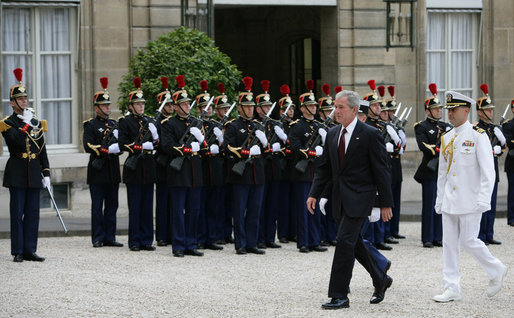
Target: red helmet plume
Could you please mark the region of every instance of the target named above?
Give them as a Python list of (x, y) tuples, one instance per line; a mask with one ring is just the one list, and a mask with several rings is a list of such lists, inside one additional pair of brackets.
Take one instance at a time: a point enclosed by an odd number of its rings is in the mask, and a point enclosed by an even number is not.
[(108, 86), (108, 77), (101, 77), (99, 80), (103, 89), (106, 90)]
[(225, 84), (223, 83), (218, 83), (217, 87), (221, 94), (224, 94), (225, 92)]
[(287, 84), (283, 84), (280, 88), (280, 91), (282, 95), (287, 96), (290, 92), (290, 88)]
[(430, 91), (432, 94), (432, 95), (436, 96), (437, 94), (437, 85), (434, 83), (430, 83), (428, 86)]
[(205, 92), (208, 90), (208, 82), (205, 80), (203, 80), (199, 82), (201, 89), (202, 90)]
[(184, 75), (177, 75), (175, 78), (176, 84), (177, 82), (178, 89), (183, 89), (185, 86), (185, 79)]
[(329, 84), (323, 84), (322, 87), (321, 86), (323, 92), (328, 96), (330, 95), (330, 88)]
[(371, 90), (375, 91), (376, 89), (376, 87), (375, 80), (371, 79), (373, 80), (369, 80), (367, 83), (369, 86)]
[(245, 88), (247, 91), (251, 91), (251, 90), (253, 83), (253, 78), (249, 76), (247, 76), (242, 79), (242, 80), (244, 84)]
[(342, 91), (342, 86), (336, 86), (334, 89), (334, 90), (336, 94)]
[(389, 93), (392, 98), (394, 98), (395, 92), (395, 87), (393, 86), (388, 86), (387, 88)]
[(480, 85), (480, 89), (482, 90), (485, 95), (488, 95), (489, 92), (488, 85), (484, 83), (485, 84)]
[(133, 80), (133, 81), (135, 88), (140, 89), (141, 87), (141, 79), (139, 77), (135, 77)]
[(380, 96), (383, 97), (384, 97), (385, 93), (385, 86), (382, 86), (382, 85), (378, 87), (378, 91)]
[(270, 85), (270, 81), (268, 80), (262, 80), (261, 82), (261, 86), (264, 92), (267, 93), (269, 90)]
[(169, 86), (169, 78), (167, 77), (161, 77), (160, 80), (165, 90), (168, 90)]
[(15, 76), (15, 78), (19, 81), (17, 82), (22, 82), (23, 70), (20, 68), (16, 68), (16, 70), (15, 68), (13, 72)]
[(314, 89), (314, 82), (311, 78), (311, 80), (307, 80), (306, 83), (307, 88), (310, 92), (311, 91)]

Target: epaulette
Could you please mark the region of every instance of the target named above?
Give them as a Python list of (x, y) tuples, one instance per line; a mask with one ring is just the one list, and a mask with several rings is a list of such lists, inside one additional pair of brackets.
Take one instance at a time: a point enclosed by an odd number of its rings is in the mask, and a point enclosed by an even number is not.
[(161, 125), (167, 121), (171, 118), (173, 117), (171, 116), (169, 116), (167, 117), (161, 121)]
[(483, 134), (481, 133), (485, 133), (485, 130), (477, 126), (473, 126), (473, 129), (477, 131), (477, 132)]
[(228, 120), (227, 122), (225, 122), (224, 126), (225, 126), (230, 123), (234, 121), (236, 119), (232, 119)]
[(90, 118), (88, 119), (83, 121), (83, 125), (84, 124), (92, 120), (94, 118)]
[(290, 125), (291, 126), (299, 122), (299, 119), (296, 120), (291, 122)]
[(414, 122), (413, 127), (415, 127), (423, 121), (419, 121), (415, 123)]
[(504, 121), (502, 125), (504, 125), (508, 123), (511, 119), (508, 119)]
[(6, 116), (5, 118), (0, 121), (0, 133), (2, 133), (7, 130), (11, 128), (12, 127), (5, 122), (5, 120), (10, 116)]
[(118, 122), (123, 119), (125, 119), (125, 116), (122, 116), (117, 119)]

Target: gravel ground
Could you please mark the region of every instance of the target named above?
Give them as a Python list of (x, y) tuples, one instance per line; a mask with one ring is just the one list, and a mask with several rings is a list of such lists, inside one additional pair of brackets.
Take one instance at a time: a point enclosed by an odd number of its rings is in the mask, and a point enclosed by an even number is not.
[[(350, 308), (334, 311), (324, 311), (320, 307), (327, 299), (329, 273), (334, 249), (321, 253), (300, 254), (292, 243), (284, 244), (282, 249), (268, 250), (266, 255), (236, 256), (232, 245), (219, 252), (207, 251), (204, 257), (187, 256), (182, 259), (172, 257), (171, 247), (159, 247), (153, 252), (130, 252), (126, 246), (122, 248), (108, 247), (93, 249), (89, 237), (40, 238), (38, 254), (47, 258), (43, 263), (30, 262), (14, 263), (10, 254), (10, 240), (0, 240), (0, 317), (339, 317), (346, 314), (352, 317), (512, 317), (514, 310), (514, 228), (507, 226), (505, 219), (498, 219), (495, 238), (504, 241), (502, 245), (489, 247), (493, 254), (511, 268), (501, 292), (491, 299), (484, 295), (489, 280), (477, 263), (464, 251), (461, 258), (461, 273), (462, 301), (443, 304), (434, 303), (430, 298), (442, 291), (442, 252), (441, 248), (423, 249), (419, 240), (420, 222), (402, 222), (399, 228), (408, 238), (384, 254), (393, 262), (389, 273), (395, 281), (380, 305), (369, 305), (369, 299), (373, 291), (370, 278), (362, 267), (356, 262), (351, 285)], [(128, 237), (122, 236), (117, 239), (125, 243)]]

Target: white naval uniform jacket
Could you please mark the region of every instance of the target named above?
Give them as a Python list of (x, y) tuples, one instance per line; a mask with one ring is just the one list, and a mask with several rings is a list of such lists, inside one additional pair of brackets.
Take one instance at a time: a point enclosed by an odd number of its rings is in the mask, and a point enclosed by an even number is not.
[(495, 173), (493, 155), (489, 138), (485, 132), (473, 129), (472, 124), (467, 121), (460, 126), (452, 129), (442, 136), (439, 158), (439, 164), (437, 188), (437, 197), (434, 210), (438, 213), (458, 214), (481, 213), (490, 209), (490, 202), (495, 180)]

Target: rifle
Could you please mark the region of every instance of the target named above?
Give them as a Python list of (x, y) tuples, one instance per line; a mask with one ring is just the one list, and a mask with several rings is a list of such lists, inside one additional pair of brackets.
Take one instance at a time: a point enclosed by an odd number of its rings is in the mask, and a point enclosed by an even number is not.
[(405, 117), (401, 123), (400, 126), (403, 129), (404, 128), (407, 122), (409, 117), (412, 110), (412, 106), (407, 113)]
[[(311, 136), (307, 142), (304, 148), (309, 149), (320, 144), (321, 140), (321, 136), (319, 134), (319, 129), (316, 129)], [(310, 158), (306, 159), (303, 159), (297, 162), (295, 166), (296, 170), (303, 174), (306, 170), (308, 166), (309, 162), (313, 160)], [(335, 109), (336, 108), (334, 108), (327, 118), (321, 125), (323, 127), (318, 127), (327, 130), (327, 125), (329, 124), (332, 119)]]
[(396, 110), (393, 116), (393, 120), (392, 118), (391, 122), (394, 126), (398, 120), (397, 114), (398, 115), (400, 108), (401, 110), (402, 103), (400, 102), (397, 109)]
[[(209, 108), (214, 98), (214, 96), (208, 101), (207, 105), (203, 111), (200, 115), (198, 119), (194, 119), (193, 123), (190, 125), (188, 127), (180, 139), (178, 144), (185, 144), (190, 145), (193, 141), (194, 136), (190, 135), (186, 141), (185, 138), (189, 133), (191, 128), (194, 127), (201, 129), (203, 121), (203, 117), (206, 115)], [(180, 171), (182, 167), (184, 159), (184, 156), (179, 156), (172, 159), (169, 165), (172, 168), (177, 171)], [(191, 104), (194, 105), (196, 100)]]
[[(53, 206), (56, 211), (57, 217), (58, 217), (63, 228), (65, 234), (69, 233), (64, 223), (61, 215), (57, 205), (54, 198), (53, 194), (50, 188), (48, 187), (44, 187), (46, 188), (48, 192)], [(41, 173), (42, 178), (44, 178), (44, 175)]]
[[(504, 122), (506, 118), (505, 118), (510, 105), (511, 104), (507, 104), (507, 105), (503, 114), (500, 120), (499, 125), (493, 125), (501, 130), (502, 128), (503, 122)], [(492, 140), (491, 139), (491, 144), (493, 148), (498, 142), (499, 141), (495, 133), (494, 136)], [(510, 151), (511, 151), (510, 149), (508, 155), (510, 155)], [(494, 129), (493, 132), (494, 134)]]
[[(249, 149), (253, 146), (257, 144), (258, 138), (254, 137), (249, 144), (248, 142), (250, 137), (253, 136), (258, 128), (264, 127), (264, 132), (266, 125), (270, 118), (270, 116), (276, 105), (276, 101), (272, 106), (270, 110), (266, 115), (262, 123), (258, 125), (256, 123), (248, 134), (245, 140), (242, 145), (242, 149)], [(246, 164), (252, 162), (253, 158), (249, 156), (246, 160), (241, 160), (234, 164), (232, 171), (238, 175), (242, 176), (246, 167)]]
[(214, 142), (216, 137), (213, 133), (214, 128), (217, 127), (221, 129), (223, 129), (224, 124), (228, 121), (229, 116), (236, 104), (236, 102), (234, 102), (231, 106), (227, 112), (219, 122), (213, 120), (214, 125), (212, 126), (206, 134), (206, 136), (209, 136), (209, 139), (207, 141), (207, 145), (212, 145)]
[[(143, 125), (142, 129), (140, 129), (137, 135), (134, 140), (134, 144), (140, 140), (142, 145), (149, 137), (151, 133), (149, 129), (149, 124), (150, 122), (143, 117), (144, 124)], [(145, 155), (144, 150), (141, 150), (140, 154), (129, 156), (125, 162), (125, 166), (131, 171), (135, 171), (137, 166), (138, 161)]]
[[(115, 144), (114, 143), (113, 141), (117, 138), (114, 137), (113, 131), (118, 128), (118, 124), (116, 121), (115, 123), (112, 127), (108, 126), (107, 127), (109, 130), (108, 134), (107, 134), (102, 138), (101, 145), (102, 148), (108, 148), (111, 144)], [(91, 163), (93, 167), (97, 170), (101, 171), (103, 167), (105, 161), (104, 160), (108, 155), (104, 156), (97, 156)]]
[(405, 108), (402, 113), (396, 120), (395, 123), (393, 120), (392, 124), (399, 128), (401, 124), (401, 122), (405, 115), (407, 111), (407, 108)]
[[(283, 124), (286, 119), (288, 116), (287, 114), (289, 110), (292, 105), (292, 102), (289, 102), (287, 107), (285, 111), (279, 120), (277, 124), (277, 126), (278, 126), (283, 129)], [(272, 145), (276, 142), (278, 137), (276, 133), (273, 130), (271, 138), (269, 138), (270, 142), (270, 145)]]

